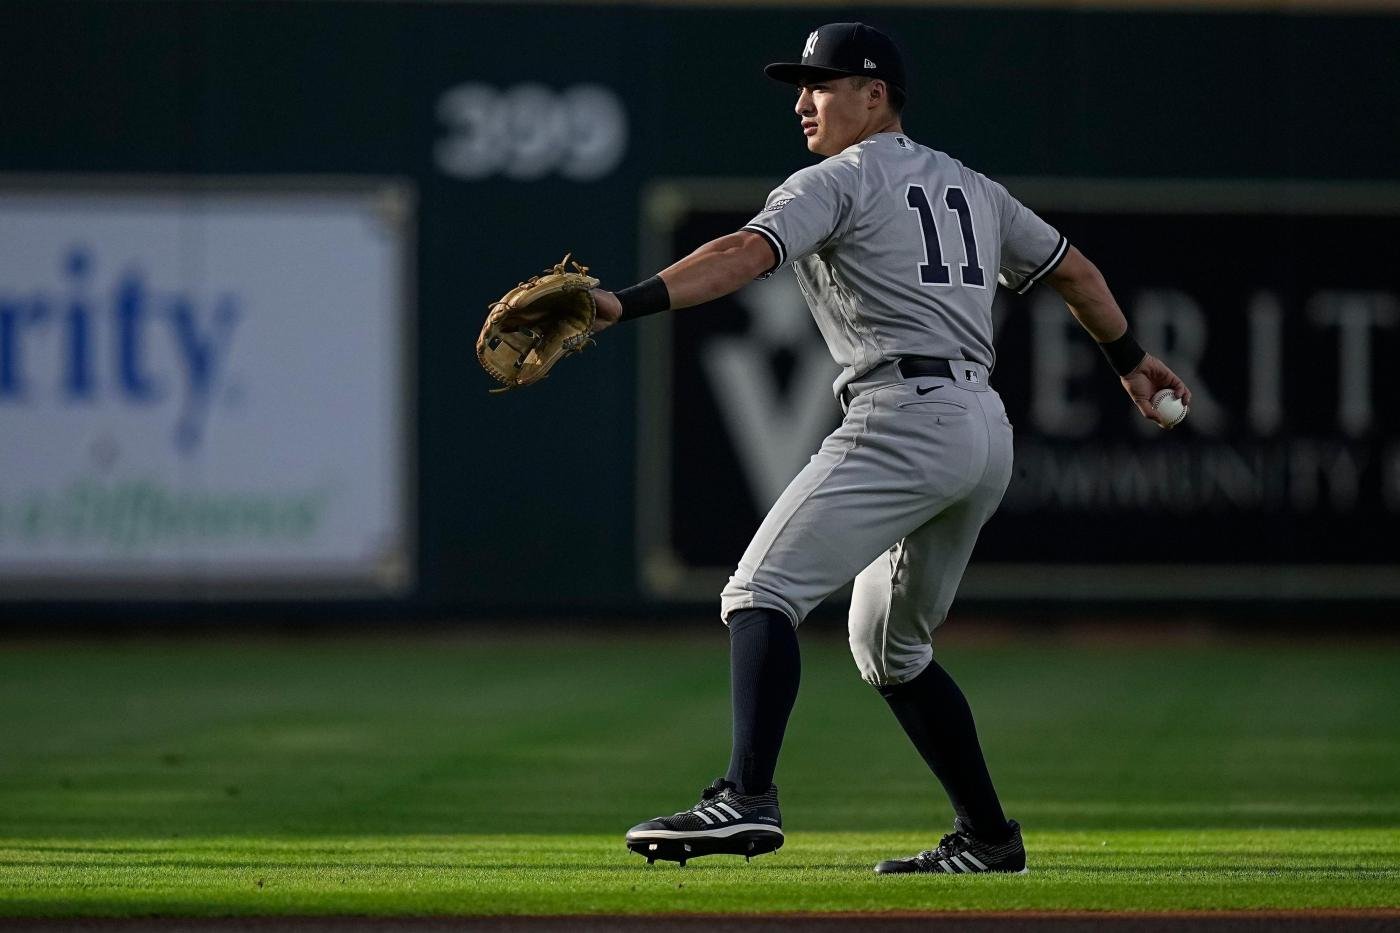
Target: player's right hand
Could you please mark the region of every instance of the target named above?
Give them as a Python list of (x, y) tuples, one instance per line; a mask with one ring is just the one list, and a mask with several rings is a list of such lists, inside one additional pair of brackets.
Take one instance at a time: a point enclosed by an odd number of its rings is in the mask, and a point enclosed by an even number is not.
[(616, 323), (621, 317), (621, 305), (614, 293), (600, 288), (590, 289), (596, 301), (596, 314), (591, 333), (597, 334)]
[(1120, 381), (1143, 417), (1164, 428), (1168, 427), (1162, 416), (1150, 403), (1154, 394), (1163, 389), (1170, 389), (1189, 408), (1191, 392), (1171, 369), (1149, 353), (1134, 371)]

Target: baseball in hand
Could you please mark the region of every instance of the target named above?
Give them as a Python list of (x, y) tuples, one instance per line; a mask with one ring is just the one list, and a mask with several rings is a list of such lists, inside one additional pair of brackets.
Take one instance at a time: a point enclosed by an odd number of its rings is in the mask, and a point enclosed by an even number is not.
[(1188, 411), (1187, 407), (1177, 397), (1171, 389), (1163, 389), (1154, 394), (1149, 402), (1162, 418), (1162, 426), (1166, 428), (1174, 427), (1184, 420)]

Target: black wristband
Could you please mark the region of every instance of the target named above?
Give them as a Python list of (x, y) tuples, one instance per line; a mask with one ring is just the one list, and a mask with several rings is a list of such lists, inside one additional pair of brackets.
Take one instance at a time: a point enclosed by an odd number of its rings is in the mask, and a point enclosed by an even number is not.
[(657, 275), (635, 285), (619, 290), (615, 294), (621, 306), (620, 322), (670, 310), (670, 298), (668, 289), (661, 276)]
[(1098, 344), (1115, 371), (1121, 377), (1126, 377), (1141, 364), (1147, 355), (1128, 330), (1116, 340)]

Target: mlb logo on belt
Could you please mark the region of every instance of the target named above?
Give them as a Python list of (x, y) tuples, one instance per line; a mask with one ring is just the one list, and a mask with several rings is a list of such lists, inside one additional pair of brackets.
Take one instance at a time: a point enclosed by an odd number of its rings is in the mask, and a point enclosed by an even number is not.
[(979, 376), (976, 370), (970, 369), (964, 369), (966, 381), (973, 383), (978, 383), (980, 380)]

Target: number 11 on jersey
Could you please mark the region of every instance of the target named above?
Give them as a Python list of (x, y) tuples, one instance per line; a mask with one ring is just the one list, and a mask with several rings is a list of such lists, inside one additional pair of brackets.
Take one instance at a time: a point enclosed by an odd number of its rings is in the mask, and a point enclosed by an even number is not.
[[(907, 189), (907, 206), (918, 213), (925, 249), (925, 261), (918, 265), (920, 281), (927, 285), (951, 285), (950, 266), (943, 262), (941, 245), (933, 210), (922, 185), (909, 185)], [(958, 217), (966, 261), (960, 267), (960, 283), (965, 286), (985, 288), (985, 278), (978, 255), (975, 232), (970, 206), (962, 189), (951, 185), (945, 190), (944, 202), (949, 212)]]

